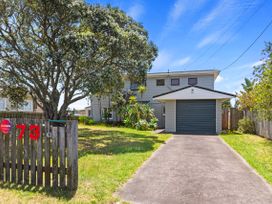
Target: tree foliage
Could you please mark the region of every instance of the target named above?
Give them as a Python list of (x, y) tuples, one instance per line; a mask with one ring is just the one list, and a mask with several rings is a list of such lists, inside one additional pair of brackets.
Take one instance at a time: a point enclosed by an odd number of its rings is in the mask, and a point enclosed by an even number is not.
[(8, 98), (11, 105), (11, 108), (18, 110), (20, 108), (24, 105), (25, 105), (25, 101), (27, 98), (28, 91), (27, 87), (20, 85), (16, 84), (16, 81), (12, 80), (13, 78), (3, 74), (2, 75), (0, 79), (0, 88), (1, 86), (0, 96), (4, 98)]
[(38, 105), (43, 109), (47, 118), (59, 119), (65, 117), (69, 105), (91, 94), (109, 92), (122, 88), (124, 75), (135, 81), (140, 81), (151, 67), (152, 62), (157, 55), (157, 50), (154, 44), (149, 41), (148, 34), (142, 26), (117, 8), (89, 5), (79, 0), (57, 0), (53, 1), (33, 0), (0, 0), (0, 77), (4, 74), (9, 75), (11, 81), (15, 81), (19, 87), (26, 87), (34, 99), (39, 101)]
[(245, 79), (245, 83), (241, 85), (243, 85), (244, 90), (240, 92), (239, 97), (239, 106), (241, 109), (257, 111), (258, 115), (265, 119), (272, 120), (272, 43), (266, 43), (266, 47), (263, 51), (264, 56), (262, 60), (263, 63), (260, 65), (255, 67), (253, 72), (254, 76), (254, 80), (252, 81)]
[(138, 92), (140, 95), (142, 99), (144, 93), (147, 91), (147, 87), (143, 85), (139, 85), (141, 86), (138, 86)]
[(251, 80), (247, 78), (243, 79), (246, 81), (243, 83), (242, 82), (243, 92), (245, 92), (247, 93), (253, 90), (255, 84), (255, 80)]
[(258, 111), (259, 115), (264, 118), (270, 120), (272, 120), (272, 43), (267, 43), (266, 46), (265, 50), (263, 52), (264, 56), (263, 61), (264, 63), (259, 66), (255, 67), (254, 74), (255, 77), (257, 81), (257, 83), (254, 89), (254, 103), (255, 101), (254, 109)]
[(238, 94), (239, 102), (239, 109), (244, 110), (252, 110), (254, 107), (254, 92), (255, 80), (251, 80), (247, 78), (245, 78), (244, 81), (244, 83), (242, 83), (243, 90)]
[(238, 104), (238, 108), (241, 110), (253, 110), (255, 105), (255, 95), (254, 91), (245, 92), (241, 91), (238, 95), (238, 100), (239, 98)]
[(222, 104), (222, 108), (224, 109), (231, 108), (231, 105), (230, 100), (225, 100)]

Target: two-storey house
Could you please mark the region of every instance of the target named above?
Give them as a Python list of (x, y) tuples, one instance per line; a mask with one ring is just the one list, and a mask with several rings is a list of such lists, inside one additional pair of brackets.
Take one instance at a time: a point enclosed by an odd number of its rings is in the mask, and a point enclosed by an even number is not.
[[(127, 80), (125, 82), (124, 91), (133, 90), (137, 96), (138, 101), (149, 104), (154, 110), (155, 115), (158, 119), (158, 126), (165, 129), (168, 132), (177, 132), (187, 134), (215, 134), (221, 132), (221, 103), (225, 100), (235, 97), (235, 95), (219, 91), (214, 90), (214, 83), (219, 74), (219, 70), (198, 70), (194, 71), (182, 71), (170, 72), (148, 73), (146, 77), (146, 84), (147, 90), (141, 97), (137, 92), (137, 85)], [(103, 111), (111, 106), (111, 101), (110, 97), (103, 97), (99, 99), (96, 97), (92, 97), (91, 102), (92, 108), (91, 115), (95, 121), (99, 121), (102, 119)], [(112, 112), (112, 120), (117, 120), (118, 117), (116, 113)]]

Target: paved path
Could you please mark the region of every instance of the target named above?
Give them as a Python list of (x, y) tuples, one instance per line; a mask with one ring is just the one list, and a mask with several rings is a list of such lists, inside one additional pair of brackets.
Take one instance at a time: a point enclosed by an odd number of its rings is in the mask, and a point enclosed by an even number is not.
[(244, 161), (216, 136), (184, 136), (176, 135), (165, 144), (164, 146), (154, 153), (152, 157), (140, 168), (136, 174), (123, 188), (119, 190), (118, 195), (124, 200), (133, 203), (140, 203), (157, 204), (161, 203), (170, 204), (181, 203), (200, 204), (204, 203), (215, 204), (234, 204), (238, 203), (253, 204), (272, 204), (272, 194), (271, 187), (258, 176), (254, 172)]

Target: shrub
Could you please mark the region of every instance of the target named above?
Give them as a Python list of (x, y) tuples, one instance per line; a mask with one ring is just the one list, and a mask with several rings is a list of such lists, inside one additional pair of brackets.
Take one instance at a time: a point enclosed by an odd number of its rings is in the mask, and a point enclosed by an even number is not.
[(138, 121), (135, 126), (137, 130), (148, 130), (149, 128), (149, 123), (144, 119), (142, 119)]
[(157, 128), (157, 121), (158, 121), (154, 114), (153, 109), (147, 104), (140, 104), (136, 102), (136, 103), (126, 105), (123, 109), (122, 112), (122, 116), (125, 126), (138, 129), (140, 130), (144, 130), (153, 129)]
[(246, 133), (253, 134), (255, 133), (255, 126), (253, 121), (247, 118), (242, 118), (244, 119), (239, 120), (238, 125), (238, 131), (242, 133)]
[(88, 117), (86, 116), (79, 116), (78, 119), (79, 123), (84, 123), (85, 125), (85, 121), (86, 121)]
[(158, 125), (157, 126), (158, 120), (157, 118), (152, 118), (149, 124), (150, 128), (154, 130), (155, 129), (156, 129)]
[(85, 123), (87, 125), (91, 125), (95, 124), (95, 122), (92, 118), (88, 118)]
[(79, 123), (87, 125), (91, 125), (95, 123), (95, 121), (91, 118), (87, 116), (79, 116), (78, 119)]

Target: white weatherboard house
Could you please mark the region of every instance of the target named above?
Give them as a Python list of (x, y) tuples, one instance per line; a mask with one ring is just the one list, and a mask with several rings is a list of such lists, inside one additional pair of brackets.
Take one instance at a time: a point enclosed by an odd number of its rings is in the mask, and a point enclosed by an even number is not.
[[(217, 134), (221, 132), (221, 122), (222, 102), (231, 98), (235, 97), (235, 95), (215, 90), (214, 89), (214, 83), (219, 74), (219, 70), (197, 70), (193, 71), (179, 71), (173, 72), (147, 73), (146, 82), (147, 91), (141, 97), (137, 92), (137, 84), (129, 81), (125, 81), (124, 91), (132, 90), (137, 96), (138, 102), (147, 103), (154, 109), (154, 112), (159, 121), (158, 126), (168, 132), (175, 132), (183, 134)], [(91, 100), (92, 109), (91, 115), (95, 121), (99, 121), (102, 119), (103, 111), (111, 107), (111, 103), (110, 96), (100, 98), (100, 99), (94, 96)], [(118, 117), (115, 112), (112, 112), (112, 121), (117, 120)]]

